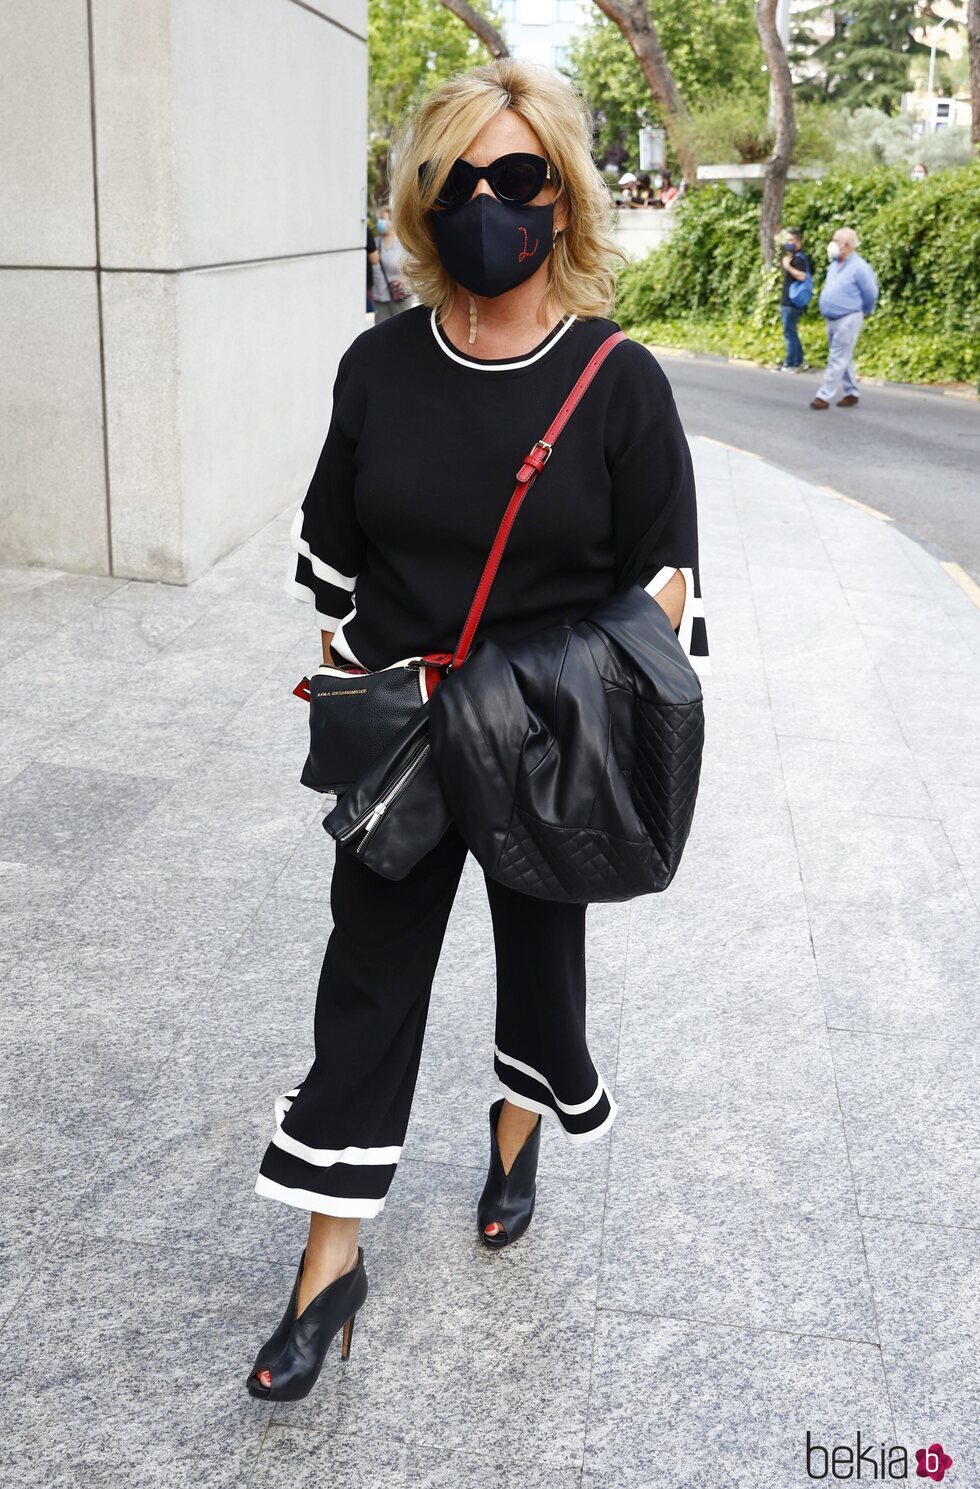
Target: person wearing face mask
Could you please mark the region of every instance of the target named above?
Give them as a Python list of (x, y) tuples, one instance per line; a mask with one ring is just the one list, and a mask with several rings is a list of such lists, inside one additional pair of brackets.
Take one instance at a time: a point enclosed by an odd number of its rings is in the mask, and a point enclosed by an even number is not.
[(402, 247), (392, 229), (389, 212), (385, 211), (376, 220), (378, 258), (372, 265), (372, 293), (376, 323), (406, 310), (414, 303), (411, 293), (402, 278)]
[[(508, 57), (457, 75), (429, 93), (392, 141), (392, 219), (418, 305), (359, 334), (339, 361), (329, 428), (310, 486), (294, 522), (286, 592), (311, 605), (324, 662), (376, 671), (407, 657), (453, 650), (526, 452), (536, 450), (543, 470), (516, 518), (480, 624), (476, 644), (516, 642), (548, 627), (585, 618), (597, 604), (636, 586), (665, 611), (696, 671), (707, 671), (707, 642), (699, 576), (696, 498), (691, 456), (666, 374), (645, 346), (624, 337), (602, 362), (552, 451), (540, 437), (611, 334), (617, 260), (609, 194), (592, 156), (593, 125), (579, 93), (558, 72)], [(434, 973), (468, 850), (453, 821), (444, 837), (400, 880), (381, 878), (352, 853), (335, 853), (330, 888), (332, 925), (317, 989), (313, 1064), (305, 1077), (275, 1102), (276, 1124), (255, 1181), (258, 1193), (309, 1213), (308, 1240), (282, 1321), (258, 1352), (245, 1385), (260, 1400), (298, 1399), (312, 1389), (331, 1339), (343, 1326), (345, 1350), (367, 1287), (358, 1226), (381, 1213), (403, 1154)], [(489, 1108), (490, 1164), (476, 1208), (476, 1237), (493, 1252), (518, 1241), (532, 1220), (541, 1129), (545, 1122), (575, 1149), (605, 1137), (617, 1115), (614, 1094), (593, 1060), (586, 1034), (586, 906), (520, 894), (485, 875), (496, 977), (494, 1036), (483, 1067), (501, 1093)], [(436, 1079), (450, 1091), (457, 1046), (456, 1038), (431, 1053)], [(444, 1126), (456, 1120), (460, 1103), (446, 1101)], [(413, 1251), (428, 1238), (416, 1230), (406, 1240)]]
[(928, 175), (927, 167), (924, 164), (920, 163), (913, 166), (910, 174), (912, 181), (924, 181)]
[(801, 292), (793, 290), (794, 285), (805, 285), (810, 278), (809, 290), (812, 294), (812, 269), (808, 255), (802, 250), (802, 232), (795, 228), (788, 228), (783, 231), (782, 254), (782, 281), (780, 311), (785, 344), (785, 357), (778, 370), (797, 373), (808, 369), (797, 328), (798, 320), (805, 310), (807, 302), (798, 303), (794, 297)]
[(858, 387), (854, 362), (854, 351), (866, 317), (874, 311), (879, 293), (877, 279), (870, 265), (857, 251), (857, 235), (851, 227), (836, 230), (827, 247), (829, 266), (819, 299), (819, 310), (824, 317), (828, 344), (828, 363), (821, 387), (810, 403), (811, 409), (826, 410), (840, 387), (843, 391), (837, 407), (854, 408), (859, 402)]
[(669, 172), (665, 171), (662, 175), (657, 193), (657, 199), (662, 207), (669, 208), (678, 196), (678, 189), (673, 183)]

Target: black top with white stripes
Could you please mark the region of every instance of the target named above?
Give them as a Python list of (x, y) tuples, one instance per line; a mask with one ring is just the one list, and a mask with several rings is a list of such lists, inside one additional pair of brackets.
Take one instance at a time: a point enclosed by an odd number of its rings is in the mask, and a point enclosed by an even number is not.
[[(360, 333), (339, 361), (328, 431), (310, 485), (292, 525), (287, 592), (313, 604), (317, 626), (334, 633), (333, 654), (374, 670), (422, 652), (453, 651), (524, 455), (543, 434), (594, 351), (618, 326), (610, 319), (565, 317), (529, 354), (486, 361), (455, 348), (430, 309), (420, 305)], [(695, 487), (691, 458), (667, 378), (650, 351), (629, 340), (615, 347), (587, 390), (518, 513), (476, 637), (504, 644), (546, 625), (580, 619), (609, 595), (638, 582), (653, 596), (679, 568), (688, 582), (678, 637), (699, 673), (707, 672), (707, 645), (699, 575)]]

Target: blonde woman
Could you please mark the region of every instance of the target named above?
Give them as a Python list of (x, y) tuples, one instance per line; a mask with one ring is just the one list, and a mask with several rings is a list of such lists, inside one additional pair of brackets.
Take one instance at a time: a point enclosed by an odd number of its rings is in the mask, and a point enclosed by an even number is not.
[[(616, 287), (608, 192), (591, 156), (592, 122), (572, 85), (545, 67), (507, 58), (457, 76), (429, 95), (393, 144), (392, 225), (405, 251), (404, 272), (421, 303), (359, 335), (340, 360), (327, 439), (294, 525), (287, 590), (313, 605), (325, 660), (378, 669), (408, 655), (453, 649), (520, 464), (614, 324), (607, 317)], [(343, 1357), (368, 1288), (358, 1227), (381, 1212), (401, 1156), (419, 1064), (432, 980), (467, 851), (455, 825), (402, 881), (384, 880), (350, 854), (336, 853), (331, 884), (332, 926), (317, 990), (314, 1063), (304, 1079), (276, 1102), (276, 1128), (260, 1166), (257, 1192), (310, 1212), (309, 1237), (282, 1320), (255, 1360), (246, 1387), (259, 1399), (294, 1400), (311, 1390), (332, 1337), (343, 1327)], [(477, 637), (503, 644), (546, 626), (579, 619), (618, 590), (638, 583), (664, 608), (692, 659), (707, 653), (699, 592), (695, 496), (690, 456), (665, 375), (645, 348), (629, 340), (616, 347), (587, 392), (516, 523)], [(517, 1241), (532, 1220), (541, 1120), (556, 1121), (572, 1145), (593, 1142), (610, 1130), (617, 1107), (586, 1042), (585, 905), (551, 902), (514, 892), (485, 876), (495, 945), (497, 999), (494, 1049), (486, 1053), (501, 1094), (489, 1109), (490, 1163), (477, 1211), (477, 1237), (492, 1251)]]

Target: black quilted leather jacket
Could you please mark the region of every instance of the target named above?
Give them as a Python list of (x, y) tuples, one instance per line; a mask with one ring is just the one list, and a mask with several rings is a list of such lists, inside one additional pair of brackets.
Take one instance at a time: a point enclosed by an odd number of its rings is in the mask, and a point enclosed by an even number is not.
[(549, 627), (504, 647), (486, 641), (437, 688), (428, 705), (432, 760), (447, 806), (469, 848), (490, 877), (536, 897), (572, 902), (619, 901), (665, 889), (675, 873), (691, 829), (705, 735), (700, 684), (661, 607), (637, 584), (611, 598), (579, 622)]

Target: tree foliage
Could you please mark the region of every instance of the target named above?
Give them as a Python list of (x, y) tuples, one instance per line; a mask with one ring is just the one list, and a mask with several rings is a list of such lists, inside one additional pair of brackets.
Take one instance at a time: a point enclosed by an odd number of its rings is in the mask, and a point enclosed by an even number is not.
[[(798, 86), (803, 97), (820, 97), (852, 108), (867, 104), (890, 115), (897, 113), (902, 93), (910, 89), (910, 65), (914, 57), (929, 55), (929, 47), (915, 35), (916, 30), (939, 19), (931, 5), (920, 0), (851, 0), (847, 7), (813, 5), (802, 19), (795, 36), (794, 59), (803, 74)], [(817, 31), (821, 22), (832, 27), (832, 35), (820, 40)]]
[[(860, 340), (859, 361), (865, 372), (910, 381), (980, 381), (980, 159), (965, 166), (937, 171), (924, 182), (911, 182), (906, 168), (881, 167), (867, 172), (838, 171), (817, 181), (788, 184), (783, 221), (801, 227), (816, 268), (817, 291), (821, 283), (824, 245), (839, 226), (857, 229), (861, 252), (874, 267), (881, 286), (881, 299)], [(758, 202), (715, 185), (698, 191), (678, 208), (678, 226), (668, 243), (622, 271), (615, 318), (633, 335), (657, 342), (773, 360), (780, 352), (778, 269), (767, 275), (758, 264)], [(815, 304), (799, 324), (808, 360), (816, 364), (824, 359), (824, 326)]]
[[(753, 0), (656, 0), (650, 11), (683, 99), (692, 113), (708, 101), (725, 96), (765, 98), (768, 86), (755, 24)], [(576, 79), (596, 119), (596, 156), (601, 165), (638, 166), (638, 131), (642, 124), (661, 125), (663, 121), (633, 53), (616, 24), (597, 11), (570, 47), (568, 74)]]
[[(457, 72), (489, 60), (488, 52), (472, 31), (436, 0), (369, 0), (369, 78), (368, 101), (369, 139), (369, 188), (373, 197), (385, 194), (385, 162), (390, 138), (395, 125), (418, 104), (427, 93)], [(489, 0), (471, 0), (473, 8), (499, 27), (503, 20)]]

